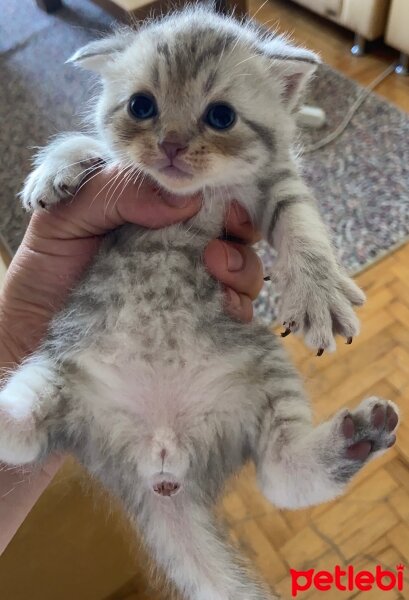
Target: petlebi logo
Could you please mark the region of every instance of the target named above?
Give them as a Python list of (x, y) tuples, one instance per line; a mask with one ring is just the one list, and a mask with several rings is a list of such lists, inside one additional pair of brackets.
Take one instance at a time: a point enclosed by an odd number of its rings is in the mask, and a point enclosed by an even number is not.
[(395, 589), (399, 591), (403, 591), (404, 579), (404, 565), (398, 564), (395, 571), (389, 570), (377, 565), (372, 571), (366, 570), (356, 570), (353, 565), (343, 568), (337, 564), (332, 571), (309, 569), (305, 571), (299, 571), (294, 569), (290, 569), (292, 589), (292, 595), (294, 598), (300, 595), (300, 600), (302, 592), (312, 589), (325, 592), (334, 589), (351, 592), (358, 591), (370, 591), (374, 589), (381, 591), (389, 591)]

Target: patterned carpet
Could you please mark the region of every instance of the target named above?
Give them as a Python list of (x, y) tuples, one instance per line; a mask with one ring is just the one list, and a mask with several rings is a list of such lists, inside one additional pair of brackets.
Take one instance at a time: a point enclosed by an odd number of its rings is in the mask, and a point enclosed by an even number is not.
[[(0, 177), (0, 232), (14, 252), (22, 238), (27, 220), (15, 198), (29, 169), (33, 147), (43, 145), (49, 137), (60, 131), (78, 129), (82, 112), (92, 92), (86, 75), (63, 62), (80, 46), (109, 28), (111, 18), (91, 2), (84, 0), (67, 0), (65, 8), (51, 17), (38, 10), (32, 0), (10, 0), (2, 4), (2, 19), (0, 25)], [(318, 199), (322, 214), (332, 234), (340, 260), (350, 272), (357, 272), (405, 240), (409, 233), (409, 116), (372, 93), (339, 139), (328, 146), (304, 157), (305, 176)], [(331, 118), (331, 124), (318, 131), (304, 131), (300, 133), (301, 141), (306, 145), (324, 136), (340, 122), (361, 88), (329, 67), (321, 67), (311, 87), (308, 102), (321, 106)], [(267, 283), (257, 303), (258, 314), (269, 322), (274, 319), (276, 297)], [(269, 249), (262, 243), (260, 252), (266, 264), (271, 264), (273, 257)]]

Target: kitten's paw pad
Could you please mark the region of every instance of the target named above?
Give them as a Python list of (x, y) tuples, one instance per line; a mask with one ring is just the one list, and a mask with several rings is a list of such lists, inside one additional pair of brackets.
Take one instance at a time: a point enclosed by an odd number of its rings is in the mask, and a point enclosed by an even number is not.
[(384, 451), (392, 446), (396, 440), (395, 432), (399, 423), (399, 412), (397, 407), (392, 402), (376, 398), (370, 398), (363, 401), (359, 407), (352, 413), (348, 412), (344, 414), (341, 426), (341, 432), (345, 441), (345, 454), (347, 458), (363, 462), (372, 454), (377, 452)]

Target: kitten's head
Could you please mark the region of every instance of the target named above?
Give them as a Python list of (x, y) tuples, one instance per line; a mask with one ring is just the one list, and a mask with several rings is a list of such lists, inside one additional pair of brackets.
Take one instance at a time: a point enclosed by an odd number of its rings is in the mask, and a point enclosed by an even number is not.
[(263, 32), (253, 24), (242, 25), (231, 18), (218, 15), (206, 8), (192, 7), (158, 21), (149, 22), (136, 31), (125, 30), (105, 39), (91, 43), (78, 51), (70, 60), (100, 74), (103, 82), (103, 91), (98, 104), (97, 117), (98, 127), (122, 164), (136, 164), (165, 188), (175, 193), (191, 193), (204, 187), (245, 183), (249, 176), (288, 151), (293, 131), (292, 111), (307, 80), (319, 61), (314, 53), (292, 46), (282, 37)]

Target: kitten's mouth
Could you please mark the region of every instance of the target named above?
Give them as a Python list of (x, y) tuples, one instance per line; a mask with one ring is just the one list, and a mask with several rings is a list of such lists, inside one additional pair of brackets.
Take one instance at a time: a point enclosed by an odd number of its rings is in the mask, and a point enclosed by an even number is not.
[(192, 179), (193, 175), (190, 173), (173, 164), (172, 164), (160, 169), (159, 172), (173, 179)]

